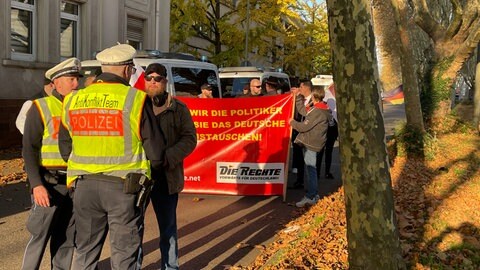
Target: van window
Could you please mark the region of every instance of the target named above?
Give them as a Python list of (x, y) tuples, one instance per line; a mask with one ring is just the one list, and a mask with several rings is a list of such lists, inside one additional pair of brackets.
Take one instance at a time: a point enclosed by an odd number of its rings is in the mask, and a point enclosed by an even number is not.
[[(202, 93), (200, 89), (201, 85), (207, 83), (211, 85), (213, 89), (213, 97), (221, 98), (220, 83), (218, 76), (218, 71), (216, 66), (212, 64), (195, 61), (185, 60), (155, 59), (135, 58), (136, 64), (141, 66), (145, 70), (148, 65), (152, 63), (158, 63), (162, 64), (166, 67), (168, 80), (167, 89), (170, 92), (174, 95), (195, 97)], [(80, 79), (79, 88), (84, 88), (86, 78), (92, 74), (97, 75), (101, 73), (101, 66), (99, 62), (95, 60), (82, 61), (82, 73), (85, 77)]]
[(238, 78), (221, 78), (222, 96), (222, 97), (226, 98), (231, 97), (235, 97), (243, 94), (243, 88), (245, 84), (250, 84), (250, 81), (255, 78), (258, 79), (260, 78), (256, 77), (240, 77)]
[(201, 92), (200, 88), (202, 84), (209, 83), (213, 88), (213, 97), (220, 97), (218, 86), (217, 76), (215, 70), (202, 69), (196, 68), (176, 67), (172, 67), (172, 73), (175, 95), (180, 96), (198, 96)]

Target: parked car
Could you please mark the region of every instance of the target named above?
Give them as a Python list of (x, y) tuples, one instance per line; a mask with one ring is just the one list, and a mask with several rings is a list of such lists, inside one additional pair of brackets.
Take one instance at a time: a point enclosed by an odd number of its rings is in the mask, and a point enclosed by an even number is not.
[(243, 88), (245, 84), (249, 84), (251, 80), (255, 78), (260, 80), (262, 83), (262, 89), (265, 89), (264, 85), (266, 80), (270, 78), (279, 83), (279, 92), (284, 93), (290, 91), (290, 85), (289, 76), (284, 73), (272, 70), (264, 70), (260, 68), (254, 67), (248, 66), (250, 67), (227, 67), (219, 69), (219, 75), (221, 82), (222, 89), (221, 90), (223, 97), (235, 97), (243, 94)]
[[(174, 96), (198, 96), (201, 92), (200, 88), (202, 84), (208, 83), (213, 87), (213, 97), (222, 97), (219, 75), (217, 66), (211, 63), (200, 61), (191, 55), (174, 53), (162, 53), (154, 50), (137, 52), (137, 56), (134, 58), (134, 62), (140, 65), (145, 69), (150, 63), (159, 63), (165, 66), (167, 71), (167, 91)], [(96, 60), (86, 60), (82, 62), (82, 72), (85, 74), (99, 74), (101, 70), (100, 62)], [(81, 81), (81, 86), (83, 85)]]

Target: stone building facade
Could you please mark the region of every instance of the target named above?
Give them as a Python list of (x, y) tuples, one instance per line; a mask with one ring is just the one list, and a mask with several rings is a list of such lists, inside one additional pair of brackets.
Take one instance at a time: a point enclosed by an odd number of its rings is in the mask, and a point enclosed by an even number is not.
[(21, 144), (21, 136), (15, 127), (15, 118), (23, 102), (42, 90), (44, 72), (61, 61), (70, 57), (76, 57), (82, 60), (92, 59), (95, 52), (119, 43), (129, 43), (138, 49), (156, 49), (167, 52), (169, 50), (170, 0), (1, 0), (0, 5), (0, 20), (4, 26), (0, 28), (0, 148)]

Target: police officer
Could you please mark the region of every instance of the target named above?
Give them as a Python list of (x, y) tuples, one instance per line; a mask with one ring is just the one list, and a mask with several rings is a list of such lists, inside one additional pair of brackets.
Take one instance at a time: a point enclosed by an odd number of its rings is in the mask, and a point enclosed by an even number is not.
[(63, 97), (77, 88), (80, 68), (80, 61), (75, 58), (70, 58), (50, 69), (46, 73), (46, 77), (54, 83), (54, 89), (51, 96), (34, 100), (27, 114), (24, 130), (22, 154), (25, 162), (25, 168), (32, 194), (32, 208), (27, 223), (27, 228), (31, 235), (30, 239), (26, 247), (22, 269), (38, 269), (40, 265), (47, 242), (50, 238), (51, 269), (70, 269), (74, 250), (74, 228), (72, 200), (66, 186), (66, 163), (60, 155), (58, 145), (58, 130), (62, 108)]
[(99, 52), (96, 57), (102, 64), (102, 72), (91, 85), (66, 97), (62, 114), (62, 123), (66, 129), (60, 129), (60, 150), (64, 159), (68, 159), (67, 185), (75, 188), (74, 207), (77, 235), (76, 242), (77, 250), (73, 269), (96, 269), (107, 232), (110, 229), (111, 269), (139, 269), (141, 265), (141, 254), (140, 250), (143, 231), (143, 221), (144, 207), (137, 203), (143, 189), (142, 182), (150, 176), (150, 166), (161, 168), (165, 149), (163, 137), (153, 125), (154, 117), (151, 102), (145, 93), (129, 86), (128, 82), (134, 70), (133, 59), (136, 51), (131, 45), (120, 44)]

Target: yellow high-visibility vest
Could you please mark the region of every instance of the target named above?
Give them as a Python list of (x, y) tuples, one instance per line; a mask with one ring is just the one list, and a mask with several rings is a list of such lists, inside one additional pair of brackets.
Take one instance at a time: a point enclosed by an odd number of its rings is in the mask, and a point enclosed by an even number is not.
[(42, 140), (42, 145), (40, 155), (40, 164), (47, 168), (66, 168), (67, 164), (62, 158), (59, 151), (58, 140), (58, 134), (62, 109), (62, 101), (53, 96), (41, 98), (33, 101), (40, 113), (44, 126), (44, 130)]
[(140, 124), (146, 93), (131, 87), (116, 83), (95, 83), (86, 88), (66, 96), (63, 103), (62, 122), (69, 132), (72, 139), (72, 152), (68, 160), (67, 179), (67, 187), (71, 185), (78, 176), (100, 173), (106, 175), (124, 178), (129, 173), (140, 173), (150, 177), (150, 164), (146, 157), (141, 141)]

